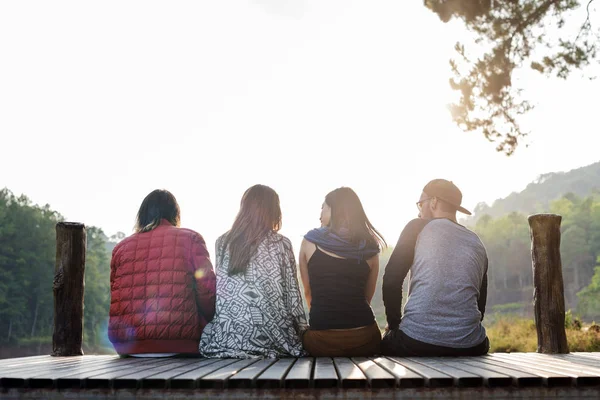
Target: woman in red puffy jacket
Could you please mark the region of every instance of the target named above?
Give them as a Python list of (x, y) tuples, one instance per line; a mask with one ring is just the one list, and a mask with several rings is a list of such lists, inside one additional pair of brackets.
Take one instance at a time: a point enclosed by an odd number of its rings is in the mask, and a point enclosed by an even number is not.
[(163, 356), (181, 353), (198, 353), (199, 341), (204, 327), (213, 318), (215, 307), (215, 277), (212, 265), (202, 236), (194, 231), (180, 227), (180, 209), (175, 197), (167, 190), (154, 190), (143, 200), (138, 213), (134, 234), (120, 242), (113, 250), (111, 265), (111, 298), (108, 336), (118, 354)]

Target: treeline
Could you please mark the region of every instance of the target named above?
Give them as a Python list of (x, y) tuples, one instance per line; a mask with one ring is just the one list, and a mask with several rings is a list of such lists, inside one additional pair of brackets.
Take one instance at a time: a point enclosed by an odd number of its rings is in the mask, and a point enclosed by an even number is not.
[(496, 218), (502, 217), (512, 212), (518, 212), (526, 215), (535, 213), (546, 212), (553, 201), (558, 199), (568, 192), (580, 197), (585, 197), (595, 193), (600, 193), (600, 162), (566, 172), (549, 173), (541, 175), (521, 192), (514, 192), (505, 198), (495, 200), (491, 206), (481, 202), (475, 207), (473, 216), (464, 219), (471, 223), (486, 214)]
[[(570, 193), (550, 203), (547, 211), (562, 215), (561, 232), (561, 251), (566, 307), (587, 320), (600, 320), (600, 195), (595, 194), (587, 197), (580, 197)], [(531, 311), (533, 285), (532, 281), (531, 246), (527, 216), (514, 212), (496, 219), (483, 214), (471, 228), (480, 236), (487, 249), (489, 261), (489, 276), (488, 305), (498, 310), (522, 310), (527, 316)]]
[[(51, 209), (49, 205), (41, 206), (35, 205), (25, 196), (16, 196), (7, 188), (0, 190), (0, 346), (4, 356), (14, 356), (18, 352), (8, 350), (22, 349), (21, 354), (31, 353), (31, 347), (46, 350), (51, 343), (53, 327), (53, 283), (55, 264), (55, 224), (64, 219), (59, 213)], [(85, 272), (84, 325), (84, 351), (90, 353), (107, 351), (106, 329), (110, 295), (110, 255), (115, 244), (99, 228), (87, 226), (87, 248)]]

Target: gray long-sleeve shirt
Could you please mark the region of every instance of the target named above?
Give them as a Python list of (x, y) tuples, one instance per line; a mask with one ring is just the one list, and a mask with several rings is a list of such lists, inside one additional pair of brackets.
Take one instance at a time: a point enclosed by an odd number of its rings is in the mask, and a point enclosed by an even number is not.
[[(488, 264), (486, 250), (478, 236), (463, 226), (447, 219), (422, 220), (417, 219), (410, 222), (402, 233), (395, 249), (386, 267), (383, 285), (383, 296), (389, 327), (393, 329), (400, 325), (400, 329), (411, 338), (427, 343), (446, 347), (465, 348), (476, 346), (485, 340), (486, 332), (481, 323), (485, 309), (485, 301), (487, 294), (487, 270)], [(402, 282), (410, 268), (410, 276), (408, 298), (404, 311), (404, 315), (400, 318), (400, 311), (402, 299)]]

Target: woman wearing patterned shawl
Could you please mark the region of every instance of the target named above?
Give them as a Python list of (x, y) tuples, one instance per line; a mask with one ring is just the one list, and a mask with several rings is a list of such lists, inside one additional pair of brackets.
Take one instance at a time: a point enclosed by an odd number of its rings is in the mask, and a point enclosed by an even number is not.
[(290, 240), (277, 232), (281, 225), (281, 213), (278, 195), (272, 188), (262, 185), (255, 185), (248, 189), (242, 197), (240, 210), (231, 229), (216, 241), (216, 265), (215, 270), (217, 278), (216, 299), (216, 310), (214, 318), (204, 329), (200, 344), (200, 351), (204, 357), (240, 358), (261, 357), (297, 357), (306, 355), (301, 342), (302, 334), (307, 327), (306, 318), (298, 283), (295, 258)]

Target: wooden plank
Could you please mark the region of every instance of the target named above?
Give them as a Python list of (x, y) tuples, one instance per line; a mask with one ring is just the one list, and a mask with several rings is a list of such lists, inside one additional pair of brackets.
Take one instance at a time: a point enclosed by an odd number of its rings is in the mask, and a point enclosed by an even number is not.
[(578, 378), (598, 378), (598, 374), (584, 371), (581, 370), (577, 371), (558, 364), (557, 362), (541, 360), (529, 357), (523, 357), (514, 353), (509, 354), (496, 354), (494, 357), (516, 364), (534, 367), (552, 372), (557, 372), (571, 377), (576, 380), (574, 383), (580, 383), (585, 384), (586, 380), (579, 382)]
[(372, 358), (375, 363), (383, 368), (394, 376), (396, 380), (396, 385), (401, 388), (410, 388), (423, 387), (425, 384), (425, 378), (402, 365), (399, 364), (389, 359), (382, 357)]
[(24, 371), (38, 369), (42, 369), (46, 367), (53, 366), (65, 365), (82, 363), (87, 361), (81, 356), (74, 356), (72, 357), (60, 357), (62, 358), (52, 357), (49, 359), (31, 362), (24, 364), (10, 365), (0, 368), (0, 374), (3, 374), (7, 372), (13, 373), (17, 371)]
[(315, 365), (315, 358), (300, 358), (293, 364), (285, 376), (284, 383), (284, 388), (308, 388), (313, 386), (312, 376), (313, 374), (313, 369)]
[(521, 359), (529, 360), (532, 362), (551, 363), (549, 364), (558, 366), (575, 371), (579, 371), (590, 374), (600, 377), (600, 360), (596, 366), (592, 365), (581, 364), (577, 362), (564, 358), (562, 354), (543, 354), (533, 353), (521, 358), (521, 355), (514, 355)]
[(364, 388), (368, 386), (368, 382), (367, 378), (363, 372), (348, 358), (344, 357), (335, 357), (333, 360), (338, 374), (340, 383), (340, 387), (347, 388)]
[(99, 373), (113, 370), (116, 368), (133, 368), (137, 365), (151, 361), (149, 359), (118, 358), (100, 360), (89, 363), (85, 362), (79, 365), (75, 365), (62, 370), (52, 370), (33, 376), (27, 381), (27, 386), (33, 388), (42, 388), (55, 387), (60, 389), (69, 388), (79, 388), (83, 385), (81, 379), (94, 373)]
[(191, 359), (170, 359), (168, 362), (161, 364), (149, 369), (140, 370), (136, 369), (130, 373), (127, 372), (112, 379), (111, 387), (115, 389), (124, 389), (128, 388), (132, 389), (141, 388), (143, 379), (162, 372), (167, 372), (179, 367), (185, 367), (190, 364), (197, 362), (197, 360)]
[(439, 358), (430, 358), (421, 357), (417, 358), (407, 358), (412, 362), (420, 364), (439, 371), (452, 377), (455, 386), (460, 387), (479, 387), (483, 385), (483, 377), (480, 375), (474, 374), (455, 367), (453, 367), (441, 362)]
[(112, 362), (116, 362), (121, 359), (117, 356), (101, 357), (91, 356), (85, 357), (86, 356), (81, 356), (77, 357), (71, 357), (74, 359), (69, 362), (57, 363), (45, 363), (34, 369), (39, 369), (46, 370), (49, 368), (74, 368), (80, 366), (94, 365), (100, 363)]
[(174, 389), (184, 389), (195, 388), (199, 386), (199, 382), (201, 378), (207, 375), (231, 364), (237, 361), (237, 359), (221, 359), (208, 365), (204, 365), (172, 378), (168, 381), (168, 387)]
[(132, 371), (134, 367), (136, 372), (144, 371), (166, 363), (169, 363), (171, 360), (163, 358), (157, 359), (148, 359), (148, 361), (135, 363), (139, 365), (131, 366), (127, 365), (123, 367), (122, 363), (115, 363), (112, 367), (105, 370), (101, 370), (79, 374), (78, 376), (82, 381), (82, 386), (89, 389), (96, 389), (100, 388), (107, 389), (112, 387), (112, 380), (121, 376), (126, 372)]
[[(59, 373), (63, 373), (71, 368), (77, 368), (88, 363), (79, 356), (80, 360), (72, 360), (54, 363), (47, 363), (31, 365), (26, 368), (15, 368), (10, 370), (6, 370), (0, 374), (0, 386), (8, 388), (16, 388), (28, 386), (28, 380), (36, 376), (53, 372)], [(99, 360), (97, 361), (90, 361), (90, 363), (95, 364), (99, 362), (107, 362), (104, 360)], [(47, 382), (46, 382), (45, 385), (52, 384)]]
[(528, 357), (524, 357), (519, 355), (501, 354), (496, 355), (496, 357), (518, 365), (522, 365), (542, 369), (551, 372), (557, 372), (572, 378), (574, 384), (581, 386), (593, 386), (600, 385), (600, 376), (596, 373), (591, 373), (579, 367), (567, 367), (558, 363), (559, 362), (545, 361)]
[(256, 379), (267, 369), (277, 361), (276, 359), (262, 359), (246, 367), (230, 378), (229, 378), (227, 386), (230, 388), (256, 388)]
[(36, 361), (50, 359), (57, 359), (57, 357), (53, 357), (49, 355), (40, 355), (36, 356), (29, 356), (10, 358), (0, 359), (0, 367), (4, 366), (8, 364), (22, 363), (26, 363), (32, 361)]
[(523, 363), (530, 366), (542, 365), (544, 369), (560, 372), (571, 377), (578, 386), (595, 386), (600, 385), (600, 369), (594, 369), (594, 367), (588, 367), (584, 365), (572, 364), (565, 364), (565, 362), (557, 358), (553, 358), (549, 355), (525, 354), (518, 354), (514, 353), (512, 354), (500, 355), (500, 357), (517, 362)]
[(17, 367), (1, 369), (0, 373), (0, 377), (6, 377), (13, 376), (19, 373), (26, 373), (29, 371), (43, 371), (52, 368), (77, 364), (76, 360), (67, 360), (62, 362), (50, 363), (30, 364), (26, 366)]
[(154, 374), (146, 378), (141, 381), (141, 387), (145, 389), (166, 389), (170, 387), (170, 380), (180, 375), (196, 370), (200, 367), (210, 365), (218, 361), (218, 359), (203, 358), (194, 360), (192, 363)]
[(328, 357), (317, 357), (315, 363), (313, 379), (313, 383), (315, 388), (330, 388), (338, 386), (338, 376), (332, 359)]
[(591, 358), (596, 359), (600, 359), (600, 352), (574, 352), (569, 354), (576, 355)]
[(596, 362), (600, 360), (600, 352), (596, 353), (584, 352), (573, 352), (565, 355), (574, 356), (584, 359), (591, 359), (592, 361), (596, 361)]
[(595, 359), (597, 358), (576, 355), (578, 354), (570, 353), (572, 354), (562, 354), (548, 355), (536, 354), (536, 356), (548, 356), (558, 360), (572, 360), (572, 362), (579, 363), (597, 368), (600, 368), (600, 358)]
[(27, 368), (33, 366), (47, 364), (58, 364), (68, 362), (87, 360), (92, 357), (100, 357), (104, 358), (113, 357), (119, 357), (111, 355), (95, 356), (78, 356), (58, 357), (54, 357), (47, 355), (42, 356), (26, 357), (0, 360), (4, 362), (0, 364), (0, 371), (17, 368)]
[(220, 389), (228, 387), (228, 380), (234, 375), (242, 371), (246, 367), (259, 361), (259, 359), (241, 359), (201, 378), (199, 382), (199, 387), (204, 388), (216, 388)]
[[(33, 368), (24, 370), (18, 369), (1, 375), (0, 383), (3, 387), (10, 388), (12, 387), (17, 388), (21, 387), (44, 388), (52, 387), (54, 383), (53, 379), (45, 378), (44, 375), (52, 374), (57, 375), (65, 375), (74, 370), (84, 367), (99, 365), (112, 361), (105, 359), (98, 360), (82, 360), (72, 363), (46, 364)], [(39, 375), (43, 377), (38, 379)]]
[(595, 367), (600, 367), (600, 359), (596, 360), (592, 358), (585, 357), (581, 357), (577, 355), (573, 354), (561, 354), (559, 355), (555, 355), (555, 356), (578, 363), (583, 365), (587, 365)]
[(508, 362), (500, 358), (495, 358), (488, 355), (480, 358), (481, 361), (487, 364), (495, 365), (537, 375), (542, 378), (543, 385), (547, 387), (570, 386), (572, 385), (572, 381), (570, 377), (563, 374), (547, 371), (542, 369), (529, 367)]
[(505, 387), (513, 385), (513, 378), (508, 374), (492, 369), (476, 367), (468, 364), (465, 362), (470, 358), (466, 358), (456, 358), (448, 359), (444, 358), (441, 363), (457, 370), (461, 370), (483, 378), (484, 385), (488, 387)]
[(383, 368), (367, 358), (363, 357), (357, 357), (351, 359), (366, 377), (368, 382), (368, 386), (372, 388), (394, 388), (397, 382), (396, 377)]
[(448, 387), (453, 385), (454, 381), (453, 377), (440, 371), (409, 360), (405, 358), (397, 357), (386, 357), (389, 359), (413, 371), (424, 378), (425, 384), (428, 387)]
[(498, 372), (510, 376), (514, 386), (521, 387), (539, 387), (543, 385), (543, 379), (541, 376), (518, 370), (485, 363), (474, 358), (475, 359), (467, 359), (464, 363), (473, 367)]
[[(285, 387), (284, 378), (296, 360), (297, 359), (291, 358), (284, 358), (278, 360), (264, 371), (261, 375), (256, 378), (256, 387), (261, 389), (270, 388), (278, 388)], [(308, 380), (311, 378), (309, 373)]]

